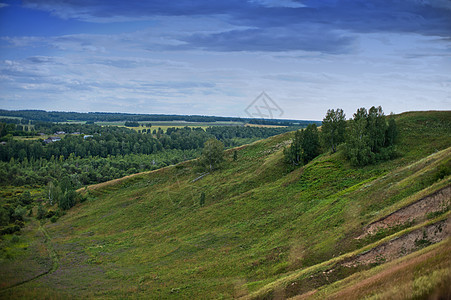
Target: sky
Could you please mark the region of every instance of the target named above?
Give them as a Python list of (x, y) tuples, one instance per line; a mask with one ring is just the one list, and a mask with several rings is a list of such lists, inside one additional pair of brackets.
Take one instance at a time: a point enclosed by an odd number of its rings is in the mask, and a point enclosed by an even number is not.
[[(209, 115), (237, 117), (258, 116), (248, 108), (264, 111), (266, 105), (276, 108), (271, 115), (275, 118), (313, 120), (321, 120), (329, 108), (343, 108), (348, 118), (360, 107), (382, 106), (386, 114), (417, 110), (451, 110), (451, 0), (229, 0), (225, 1), (109, 0), (38, 0), (16, 1), (0, 0), (0, 109), (38, 109), (58, 111)], [(259, 97), (264, 91), (268, 101)]]

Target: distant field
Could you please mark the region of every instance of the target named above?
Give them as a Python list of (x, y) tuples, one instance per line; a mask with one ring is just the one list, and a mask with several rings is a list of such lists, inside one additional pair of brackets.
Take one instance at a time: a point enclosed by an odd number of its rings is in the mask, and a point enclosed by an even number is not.
[(26, 141), (29, 140), (27, 141), (34, 140), (45, 139), (49, 138), (50, 135), (45, 135), (43, 136), (14, 136), (13, 138), (16, 140)]
[(86, 124), (86, 121), (82, 121), (68, 120), (70, 121), (62, 122), (56, 122), (56, 124)]
[(21, 120), (23, 118), (19, 117), (5, 116), (0, 116), (0, 118), (9, 119), (17, 119)]
[[(182, 128), (186, 127), (195, 128), (199, 128), (205, 129), (211, 126), (241, 126), (245, 123), (237, 122), (196, 122), (174, 121), (160, 121), (156, 122), (146, 121), (136, 121), (141, 124), (147, 124), (149, 123), (153, 126), (149, 127), (144, 126), (134, 127), (126, 127), (136, 131), (146, 129), (151, 129), (151, 131), (161, 128), (165, 133), (168, 128)], [(103, 126), (119, 126), (124, 127), (125, 121), (123, 122), (96, 122), (95, 124)]]
[(245, 126), (253, 127), (268, 128), (284, 128), (288, 126), (274, 125), (268, 125), (254, 124), (246, 123)]
[[(204, 130), (209, 127), (216, 126), (244, 126), (266, 128), (282, 128), (288, 126), (272, 125), (266, 125), (254, 124), (238, 122), (230, 122), (226, 121), (222, 122), (196, 122), (174, 121), (160, 121), (156, 122), (142, 121), (136, 121), (141, 124), (145, 124), (149, 123), (153, 126), (149, 127), (144, 126), (134, 127), (126, 127), (136, 131), (140, 131), (150, 129), (152, 131), (161, 128), (165, 133), (168, 128), (182, 128), (186, 127), (195, 128), (201, 128)], [(51, 136), (54, 136), (54, 133), (49, 135), (39, 136), (32, 136), (28, 137), (24, 136), (15, 136), (14, 139), (19, 140), (33, 140), (46, 139)], [(95, 122), (95, 124), (102, 126), (114, 126), (125, 127), (125, 121), (118, 121), (116, 122)], [(85, 124), (85, 121), (68, 121), (66, 122), (60, 122), (55, 124)], [(21, 119), (14, 117), (4, 117), (6, 118), (17, 119)], [(62, 138), (66, 135), (61, 135)], [(29, 126), (35, 126), (33, 125), (26, 125)]]
[[(152, 127), (159, 127), (163, 126), (174, 127), (179, 126), (183, 127), (187, 126), (191, 127), (214, 126), (237, 126), (245, 124), (241, 122), (196, 122), (174, 121), (159, 121), (155, 122), (151, 121), (135, 121), (141, 124), (146, 124), (148, 123), (152, 124)], [(101, 121), (103, 122), (96, 122), (94, 123), (100, 125), (104, 126), (109, 125), (123, 126), (125, 123), (125, 121), (109, 122), (105, 122)]]
[(147, 127), (143, 126), (135, 127), (126, 127), (136, 131), (146, 129), (146, 130), (149, 129), (152, 131), (157, 129), (160, 128), (165, 132), (166, 132), (168, 128), (182, 128), (186, 127), (195, 128), (199, 128), (199, 127), (205, 130), (207, 128), (211, 126), (199, 125), (199, 126), (173, 125), (160, 125), (162, 126), (157, 126)]

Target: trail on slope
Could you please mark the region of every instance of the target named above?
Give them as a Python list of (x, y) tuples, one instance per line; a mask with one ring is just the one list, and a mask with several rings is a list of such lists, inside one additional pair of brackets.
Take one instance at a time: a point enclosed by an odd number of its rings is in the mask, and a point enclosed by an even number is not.
[(52, 265), (50, 269), (37, 275), (33, 277), (19, 282), (12, 285), (1, 290), (0, 289), (0, 294), (6, 291), (11, 289), (25, 284), (35, 280), (44, 276), (48, 274), (50, 274), (54, 272), (58, 269), (59, 265), (59, 260), (56, 252), (53, 247), (51, 243), (51, 238), (46, 229), (40, 224), (39, 223), (39, 228), (38, 230), (43, 234), (44, 238), (44, 242), (49, 252), (50, 259), (52, 260)]

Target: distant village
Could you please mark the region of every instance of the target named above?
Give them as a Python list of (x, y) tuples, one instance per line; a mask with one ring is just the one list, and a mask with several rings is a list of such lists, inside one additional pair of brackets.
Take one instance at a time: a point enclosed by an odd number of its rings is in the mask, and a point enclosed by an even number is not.
[[(66, 135), (67, 133), (63, 131), (58, 131), (53, 134), (56, 136), (51, 136), (44, 140), (44, 143), (49, 144), (54, 142), (61, 141), (61, 137), (62, 135)], [(72, 135), (83, 135), (83, 133), (78, 132), (75, 132), (71, 133), (68, 134)], [(94, 136), (92, 135), (84, 135), (84, 139), (90, 138)], [(46, 134), (42, 133), (39, 133), (40, 136), (44, 136)]]

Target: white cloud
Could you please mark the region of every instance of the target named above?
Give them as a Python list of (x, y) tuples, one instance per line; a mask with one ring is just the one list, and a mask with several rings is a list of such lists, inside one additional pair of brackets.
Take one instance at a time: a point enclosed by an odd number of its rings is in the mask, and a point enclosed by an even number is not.
[(295, 8), (299, 8), (306, 7), (306, 5), (305, 5), (299, 1), (289, 0), (253, 0), (249, 1), (252, 2), (260, 4), (266, 7), (280, 7)]

